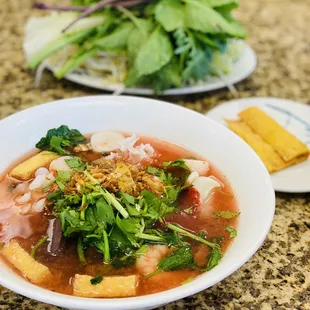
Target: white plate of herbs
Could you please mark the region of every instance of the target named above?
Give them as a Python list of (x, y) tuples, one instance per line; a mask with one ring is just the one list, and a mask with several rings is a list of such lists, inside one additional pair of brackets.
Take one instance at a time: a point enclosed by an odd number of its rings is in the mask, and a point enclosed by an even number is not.
[(209, 0), (205, 2), (189, 0), (163, 0), (159, 1), (137, 0), (120, 1), (112, 0), (99, 1), (81, 0), (73, 0), (71, 6), (51, 6), (43, 4), (34, 4), (37, 9), (48, 10), (49, 14), (42, 17), (31, 17), (26, 24), (25, 33), (24, 50), (29, 68), (36, 69), (36, 84), (39, 84), (44, 68), (50, 69), (56, 78), (69, 80), (83, 85), (111, 92), (147, 95), (157, 94), (177, 95), (210, 91), (225, 87), (232, 88), (234, 84), (249, 76), (255, 69), (257, 62), (255, 53), (243, 40), (247, 35), (246, 29), (232, 17), (231, 13), (238, 5), (237, 0), (225, 1)]

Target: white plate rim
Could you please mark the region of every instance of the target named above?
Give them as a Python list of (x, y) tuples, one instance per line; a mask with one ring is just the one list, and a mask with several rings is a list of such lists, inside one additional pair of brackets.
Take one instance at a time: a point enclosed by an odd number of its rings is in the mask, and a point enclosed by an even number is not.
[[(243, 80), (248, 77), (253, 73), (256, 68), (257, 64), (257, 57), (253, 49), (249, 45), (245, 43), (245, 47), (241, 57), (236, 63), (234, 68), (231, 74), (234, 76), (226, 81), (218, 79), (213, 82), (206, 82), (200, 85), (188, 86), (184, 87), (165, 90), (164, 92), (160, 93), (160, 95), (182, 95), (206, 92), (208, 92), (226, 87), (228, 81), (231, 84), (235, 84)], [(80, 75), (76, 73), (67, 74), (64, 79), (72, 82), (95, 89), (112, 92), (118, 92), (122, 89), (123, 85), (121, 84), (117, 84), (105, 85), (98, 79), (87, 76)], [(155, 95), (154, 91), (149, 88), (143, 88), (134, 87), (130, 88), (124, 88), (121, 93), (133, 95)], [(241, 72), (240, 72), (233, 75), (235, 69), (238, 64), (245, 69)], [(47, 64), (46, 68), (53, 72), (55, 70), (51, 64)]]

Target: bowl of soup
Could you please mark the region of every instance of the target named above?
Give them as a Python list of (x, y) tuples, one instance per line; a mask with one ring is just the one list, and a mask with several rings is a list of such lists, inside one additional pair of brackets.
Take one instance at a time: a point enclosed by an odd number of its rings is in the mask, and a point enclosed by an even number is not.
[(0, 121), (2, 148), (0, 155), (0, 284), (25, 296), (44, 302), (71, 309), (151, 309), (204, 290), (233, 273), (255, 253), (267, 235), (273, 219), (275, 200), (269, 174), (256, 154), (239, 138), (229, 130), (196, 112), (172, 104), (149, 99), (130, 97), (97, 96), (62, 100), (42, 105), (18, 113)]

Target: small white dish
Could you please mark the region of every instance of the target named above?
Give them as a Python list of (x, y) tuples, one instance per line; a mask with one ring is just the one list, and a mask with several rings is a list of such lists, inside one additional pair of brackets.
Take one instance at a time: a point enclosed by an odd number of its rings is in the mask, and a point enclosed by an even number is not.
[(201, 275), (189, 283), (173, 289), (151, 295), (127, 298), (101, 299), (83, 298), (56, 293), (31, 284), (8, 268), (0, 260), (0, 284), (22, 295), (47, 303), (71, 309), (86, 310), (133, 310), (152, 309), (199, 292), (223, 280), (243, 265), (257, 250), (264, 240), (270, 228), (274, 214), (275, 202), (275, 197), (269, 174), (260, 159), (250, 147), (241, 139), (226, 128), (196, 112), (169, 103), (143, 98), (116, 96), (97, 96), (62, 100), (34, 107), (18, 113), (0, 121), (1, 150), (0, 155), (0, 171), (2, 171), (16, 159), (26, 152), (34, 148), (35, 144), (47, 130), (65, 124), (72, 128), (77, 128), (83, 133), (88, 133), (108, 129), (139, 133), (176, 143), (194, 151), (214, 164), (229, 180), (236, 194), (239, 208), (241, 212), (238, 228), (238, 235), (224, 256), (219, 265), (210, 271)]
[[(226, 126), (224, 118), (231, 119), (238, 119), (238, 113), (250, 106), (256, 106), (260, 108), (277, 121), (282, 126), (310, 147), (310, 106), (292, 101), (275, 98), (261, 98), (248, 98), (233, 100), (220, 105), (209, 111), (206, 116)], [(310, 192), (310, 157), (309, 159), (299, 164), (287, 168), (281, 171), (272, 174), (271, 177), (275, 191), (284, 192), (297, 193)]]
[[(222, 79), (215, 77), (211, 77), (206, 81), (196, 85), (183, 87), (179, 88), (169, 89), (163, 92), (161, 95), (181, 95), (211, 91), (226, 87), (237, 83), (251, 75), (257, 66), (257, 58), (255, 53), (249, 45), (245, 44), (244, 50), (239, 60), (234, 65), (233, 70)], [(148, 88), (141, 88), (135, 87), (125, 88), (123, 84), (107, 84), (99, 77), (93, 77), (89, 75), (78, 73), (70, 73), (65, 76), (65, 79), (79, 84), (104, 91), (119, 92), (127, 94), (146, 95), (153, 95), (154, 93), (152, 89)], [(56, 70), (50, 63), (47, 67), (52, 71)]]

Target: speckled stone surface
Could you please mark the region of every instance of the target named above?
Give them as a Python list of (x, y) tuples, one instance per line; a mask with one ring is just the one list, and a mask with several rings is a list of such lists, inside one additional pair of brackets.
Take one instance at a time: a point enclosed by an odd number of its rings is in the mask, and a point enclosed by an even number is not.
[[(305, 310), (310, 309), (310, 194), (299, 195), (277, 194), (277, 201), (275, 218), (270, 232), (262, 247), (243, 267), (222, 282), (203, 292), (160, 308), (162, 310), (186, 309), (209, 310), (240, 309), (267, 310), (274, 309), (281, 310), (288, 309)], [(310, 92), (310, 0), (241, 0), (241, 6), (236, 15), (247, 27), (250, 33), (248, 41), (257, 52), (259, 63), (257, 69), (250, 78), (237, 85), (238, 97), (263, 96), (272, 96), (296, 100), (306, 104), (310, 104), (309, 96)], [(1, 0), (0, 5), (0, 118), (4, 117), (31, 106), (58, 99), (78, 96), (98, 94), (98, 91), (86, 88), (64, 81), (58, 82), (48, 73), (44, 75), (41, 89), (33, 88), (33, 73), (26, 69), (22, 51), (23, 26), (26, 19), (31, 13), (32, 0)], [(226, 89), (218, 92), (178, 98), (163, 98), (183, 105), (203, 113), (218, 104), (234, 98)], [(59, 308), (31, 300), (0, 287), (0, 310), (44, 310), (55, 310)]]

